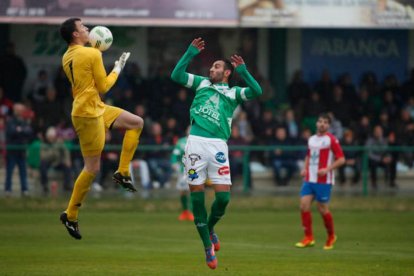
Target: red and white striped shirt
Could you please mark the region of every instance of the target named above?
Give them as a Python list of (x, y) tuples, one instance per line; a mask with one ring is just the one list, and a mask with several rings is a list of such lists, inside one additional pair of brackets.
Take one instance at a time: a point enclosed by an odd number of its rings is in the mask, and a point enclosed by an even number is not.
[(321, 136), (315, 135), (311, 136), (308, 141), (308, 149), (307, 153), (308, 161), (308, 166), (306, 169), (306, 174), (305, 181), (314, 183), (323, 184), (334, 184), (335, 178), (334, 171), (329, 171), (326, 175), (320, 176), (317, 175), (319, 169), (327, 168), (328, 166), (332, 164), (335, 160), (344, 156), (343, 152), (338, 140), (335, 136), (330, 133), (325, 133), (327, 134)]

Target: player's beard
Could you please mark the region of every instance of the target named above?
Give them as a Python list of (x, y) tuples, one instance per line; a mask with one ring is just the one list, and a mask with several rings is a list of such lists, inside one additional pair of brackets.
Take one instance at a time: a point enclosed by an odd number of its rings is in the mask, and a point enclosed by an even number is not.
[(210, 72), (210, 80), (213, 84), (215, 83), (219, 83), (223, 82), (224, 72), (218, 72), (211, 74)]
[(317, 131), (318, 135), (323, 135), (327, 133), (329, 128), (330, 127), (325, 127), (323, 126), (318, 128), (317, 127)]

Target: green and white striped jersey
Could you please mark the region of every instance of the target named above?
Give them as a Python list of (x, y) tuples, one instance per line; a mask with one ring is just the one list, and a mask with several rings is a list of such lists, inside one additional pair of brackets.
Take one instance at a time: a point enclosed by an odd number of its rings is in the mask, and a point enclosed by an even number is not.
[(230, 135), (231, 125), (234, 111), (243, 100), (243, 96), (247, 100), (243, 93), (244, 93), (245, 88), (235, 87), (229, 87), (227, 83), (212, 84), (208, 78), (197, 76), (192, 74), (188, 74), (188, 83), (184, 86), (195, 90), (196, 94), (190, 109), (190, 121), (195, 123), (203, 129), (207, 130), (209, 133), (216, 134), (217, 138), (221, 138), (227, 140)]
[(188, 88), (192, 89), (196, 93), (190, 109), (190, 120), (192, 125), (190, 134), (200, 136), (211, 138), (219, 138), (227, 141), (231, 133), (231, 125), (234, 111), (241, 102), (252, 99), (262, 94), (260, 86), (247, 70), (246, 65), (240, 65), (236, 67), (236, 72), (241, 75), (249, 87), (229, 87), (227, 83), (212, 83), (208, 78), (184, 72), (192, 58), (199, 53), (198, 49), (191, 45), (177, 64), (172, 74), (172, 79)]

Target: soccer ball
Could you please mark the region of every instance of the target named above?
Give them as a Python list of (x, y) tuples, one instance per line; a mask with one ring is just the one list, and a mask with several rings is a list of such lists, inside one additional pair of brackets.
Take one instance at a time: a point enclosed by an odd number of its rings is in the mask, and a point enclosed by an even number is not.
[(112, 33), (111, 32), (107, 27), (101, 26), (95, 26), (89, 33), (89, 41), (92, 47), (99, 49), (100, 51), (104, 51), (108, 49), (112, 45), (113, 39)]

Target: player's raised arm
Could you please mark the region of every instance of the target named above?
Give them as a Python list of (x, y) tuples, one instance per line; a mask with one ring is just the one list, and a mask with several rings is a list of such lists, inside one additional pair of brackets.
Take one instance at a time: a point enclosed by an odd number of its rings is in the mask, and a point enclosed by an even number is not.
[(246, 83), (248, 87), (248, 88), (245, 89), (243, 98), (244, 97), (247, 99), (252, 99), (261, 95), (262, 94), (262, 90), (259, 84), (248, 71), (244, 61), (242, 57), (237, 55), (233, 55), (232, 57), (231, 55), (231, 60), (232, 64), (236, 71), (243, 79)]
[(94, 56), (93, 69), (93, 73), (96, 87), (100, 93), (104, 93), (108, 92), (110, 88), (114, 85), (120, 73), (124, 67), (130, 55), (130, 52), (124, 52), (121, 56), (115, 63), (114, 67), (112, 71), (109, 75), (106, 75), (105, 68), (103, 64), (102, 56), (98, 51), (95, 58)]
[(189, 75), (186, 71), (188, 65), (192, 59), (194, 57), (202, 51), (204, 50), (205, 44), (204, 40), (201, 38), (197, 38), (192, 41), (192, 42), (185, 53), (178, 62), (173, 71), (171, 75), (172, 80), (182, 85), (186, 85), (187, 87), (189, 76)]

